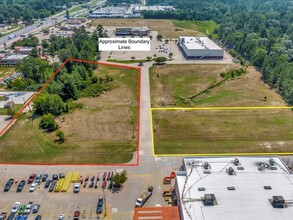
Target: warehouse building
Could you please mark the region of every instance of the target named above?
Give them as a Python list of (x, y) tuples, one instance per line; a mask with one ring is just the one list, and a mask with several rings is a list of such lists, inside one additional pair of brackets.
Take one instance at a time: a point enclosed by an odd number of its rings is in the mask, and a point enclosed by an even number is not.
[(275, 157), (199, 157), (184, 157), (181, 171), (177, 172), (175, 187), (175, 194), (173, 197), (179, 208), (181, 220), (231, 220), (264, 219), (268, 220), (283, 219), (291, 219), (293, 215), (293, 176), (280, 157)]
[(28, 55), (20, 54), (14, 54), (10, 55), (6, 55), (2, 58), (0, 58), (0, 66), (14, 66), (18, 63), (22, 62), (27, 56), (28, 58)]
[(148, 36), (150, 31), (147, 27), (117, 27), (115, 30), (115, 34), (118, 36)]
[(224, 55), (224, 50), (207, 37), (194, 37), (180, 36), (178, 40), (178, 43), (184, 54), (187, 58), (202, 59), (223, 59)]

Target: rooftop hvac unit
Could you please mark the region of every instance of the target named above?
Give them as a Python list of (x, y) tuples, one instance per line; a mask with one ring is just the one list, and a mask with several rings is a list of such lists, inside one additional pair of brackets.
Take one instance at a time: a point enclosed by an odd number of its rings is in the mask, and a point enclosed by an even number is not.
[(209, 164), (210, 163), (206, 162), (204, 164), (204, 169), (207, 169), (205, 170), (209, 169)]
[(231, 167), (229, 167), (228, 172), (229, 175), (234, 175), (234, 169)]
[(239, 160), (240, 159), (236, 158), (234, 160), (234, 165), (237, 166), (239, 165)]
[(205, 206), (214, 206), (216, 202), (216, 199), (214, 194), (204, 194), (204, 197), (203, 202)]
[(274, 208), (284, 208), (285, 206), (285, 201), (283, 197), (281, 196), (273, 196), (273, 200), (272, 203), (271, 203)]
[(275, 162), (273, 158), (270, 158), (269, 162), (271, 166), (275, 165)]

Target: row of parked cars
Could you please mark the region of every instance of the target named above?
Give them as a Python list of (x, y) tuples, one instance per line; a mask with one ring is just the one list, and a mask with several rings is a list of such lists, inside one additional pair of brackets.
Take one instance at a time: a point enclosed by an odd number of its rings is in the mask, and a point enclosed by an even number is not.
[[(112, 179), (114, 174), (113, 171), (108, 171), (110, 172), (98, 172), (98, 174), (96, 177), (94, 176), (91, 177), (87, 176), (85, 178), (81, 177), (79, 181), (79, 184), (75, 184), (74, 189), (74, 193), (79, 192), (79, 190), (80, 183), (85, 188), (89, 182), (88, 188), (98, 188), (101, 182), (102, 186), (101, 185), (102, 189), (106, 189), (108, 185), (108, 189), (110, 189), (113, 187), (113, 183)], [(108, 181), (108, 184), (107, 183)]]
[[(40, 204), (35, 204), (32, 202), (28, 202), (28, 204), (22, 204), (19, 202), (15, 202), (15, 203), (12, 208), (11, 212), (9, 215), (5, 212), (2, 212), (0, 215), (0, 220), (20, 220), (24, 220), (28, 219), (29, 214), (34, 214), (38, 212), (40, 208)], [(40, 220), (41, 218), (38, 214), (35, 219)]]
[(27, 181), (23, 180), (22, 180), (18, 183), (18, 181), (19, 180), (9, 179), (7, 182), (4, 187), (4, 192), (8, 192), (11, 188), (14, 183), (16, 184), (17, 182), (18, 184), (17, 187), (16, 192), (21, 192), (25, 186), (27, 184), (31, 184), (29, 190), (30, 192), (34, 192), (38, 184), (42, 183), (40, 182), (45, 182), (45, 188), (49, 188), (50, 185), (50, 187), (49, 191), (53, 191), (54, 188), (56, 183), (59, 178), (65, 178), (65, 174), (63, 173), (58, 174), (60, 175), (54, 174), (52, 176), (52, 180), (48, 180), (49, 175), (47, 174), (36, 174), (34, 173), (30, 175)]

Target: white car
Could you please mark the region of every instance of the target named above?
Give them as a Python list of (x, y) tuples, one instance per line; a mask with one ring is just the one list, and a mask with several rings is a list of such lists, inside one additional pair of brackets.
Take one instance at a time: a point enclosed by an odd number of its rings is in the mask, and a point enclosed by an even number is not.
[(24, 213), (27, 214), (25, 213), (30, 213), (33, 205), (34, 205), (33, 202), (29, 202), (26, 207)]
[(37, 184), (35, 181), (34, 184), (33, 182), (30, 188), (29, 192), (34, 192), (35, 188), (36, 188)]
[(59, 220), (63, 220), (64, 218), (64, 214), (60, 214), (59, 218), (57, 219)]
[(80, 184), (78, 183), (77, 182), (74, 186), (73, 191), (74, 193), (78, 193), (80, 190)]
[(13, 206), (12, 211), (10, 212), (15, 213), (17, 212), (19, 208), (21, 203), (20, 202), (16, 202)]

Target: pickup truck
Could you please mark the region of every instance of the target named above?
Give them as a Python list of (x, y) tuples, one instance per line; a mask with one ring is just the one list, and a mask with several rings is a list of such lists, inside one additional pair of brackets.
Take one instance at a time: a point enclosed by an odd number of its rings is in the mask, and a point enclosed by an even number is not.
[(153, 188), (151, 185), (149, 188), (148, 186), (148, 190), (140, 195), (135, 204), (135, 207), (142, 207), (147, 200), (152, 194)]

